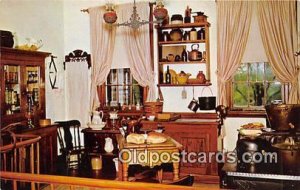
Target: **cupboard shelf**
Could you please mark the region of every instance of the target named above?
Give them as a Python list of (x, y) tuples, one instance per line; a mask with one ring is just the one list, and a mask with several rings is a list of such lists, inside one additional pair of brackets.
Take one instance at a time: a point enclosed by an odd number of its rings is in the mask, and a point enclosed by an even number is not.
[(173, 62), (166, 62), (162, 61), (158, 63), (161, 65), (168, 64), (176, 64), (174, 65), (179, 64), (188, 64), (186, 65), (191, 64), (206, 64), (206, 61), (191, 61), (185, 62), (181, 61)]
[(201, 43), (206, 43), (206, 42), (205, 38), (204, 40), (189, 40), (173, 41), (162, 41), (158, 42), (158, 45), (169, 45), (182, 44), (186, 44)]
[(199, 23), (191, 23), (175, 24), (169, 24), (161, 26), (158, 25), (154, 26), (158, 29), (166, 29), (181, 28), (186, 28), (201, 27), (209, 27), (210, 25), (210, 23), (208, 22), (203, 22)]
[(176, 87), (191, 86), (210, 86), (211, 85), (210, 81), (209, 83), (201, 84), (159, 84), (156, 86), (163, 87)]

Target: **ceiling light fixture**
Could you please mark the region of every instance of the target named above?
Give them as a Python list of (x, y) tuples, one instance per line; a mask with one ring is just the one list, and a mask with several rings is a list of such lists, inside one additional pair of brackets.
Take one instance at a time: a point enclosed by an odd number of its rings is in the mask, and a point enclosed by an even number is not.
[(156, 3), (157, 6), (156, 7), (153, 13), (153, 14), (156, 19), (156, 21), (151, 21), (141, 20), (139, 14), (137, 13), (137, 9), (136, 5), (135, 0), (134, 0), (133, 9), (130, 19), (128, 21), (121, 23), (113, 24), (115, 23), (117, 19), (117, 15), (114, 9), (114, 5), (112, 3), (108, 3), (106, 6), (106, 11), (103, 16), (104, 20), (106, 23), (118, 26), (127, 26), (132, 28), (135, 29), (139, 28), (142, 25), (153, 23), (156, 23), (161, 24), (164, 19), (168, 14), (168, 12), (164, 7), (162, 0), (158, 0)]

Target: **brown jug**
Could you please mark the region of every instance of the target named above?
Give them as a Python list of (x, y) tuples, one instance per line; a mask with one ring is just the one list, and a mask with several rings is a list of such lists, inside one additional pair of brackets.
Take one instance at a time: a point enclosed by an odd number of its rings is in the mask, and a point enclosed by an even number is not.
[(198, 82), (202, 84), (206, 83), (206, 79), (204, 74), (203, 71), (199, 71), (198, 75), (197, 73), (197, 79), (200, 81)]

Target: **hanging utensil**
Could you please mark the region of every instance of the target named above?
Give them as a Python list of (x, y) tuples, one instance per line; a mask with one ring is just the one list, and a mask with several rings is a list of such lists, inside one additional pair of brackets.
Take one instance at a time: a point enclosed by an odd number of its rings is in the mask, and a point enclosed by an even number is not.
[(187, 99), (187, 93), (185, 88), (184, 86), (181, 94), (182, 99)]
[(194, 86), (193, 89), (193, 98), (189, 104), (188, 107), (190, 110), (196, 113), (199, 107), (199, 105), (197, 101), (194, 97)]

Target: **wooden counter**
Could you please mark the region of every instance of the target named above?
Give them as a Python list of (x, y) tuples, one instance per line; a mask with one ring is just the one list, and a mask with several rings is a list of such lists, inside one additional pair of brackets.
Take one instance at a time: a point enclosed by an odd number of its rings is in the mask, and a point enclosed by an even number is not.
[(55, 123), (54, 125), (50, 125), (45, 127), (38, 127), (24, 131), (23, 130), (22, 134), (30, 134), (37, 135), (41, 137), (40, 144), (40, 173), (43, 174), (53, 174), (56, 172), (57, 152), (57, 126)]
[[(171, 137), (181, 144), (183, 145), (183, 150), (187, 153), (182, 157), (180, 165), (180, 175), (183, 176), (189, 174), (193, 174), (198, 182), (199, 181), (209, 183), (219, 183), (218, 166), (213, 155), (210, 163), (209, 161), (208, 152), (217, 152), (218, 128), (219, 124), (218, 120), (213, 118), (209, 119), (189, 119), (185, 118), (174, 121), (169, 122), (149, 121), (142, 121), (142, 128), (151, 129), (157, 129), (158, 125), (164, 127), (165, 131), (164, 133)], [(193, 163), (186, 161), (186, 163), (183, 159), (188, 160), (188, 155), (196, 162)], [(207, 162), (202, 161), (205, 153), (207, 155), (206, 160)], [(188, 154), (192, 152), (197, 154), (195, 155)], [(200, 162), (197, 160), (201, 157), (202, 158)], [(200, 152), (202, 156), (197, 156)]]

